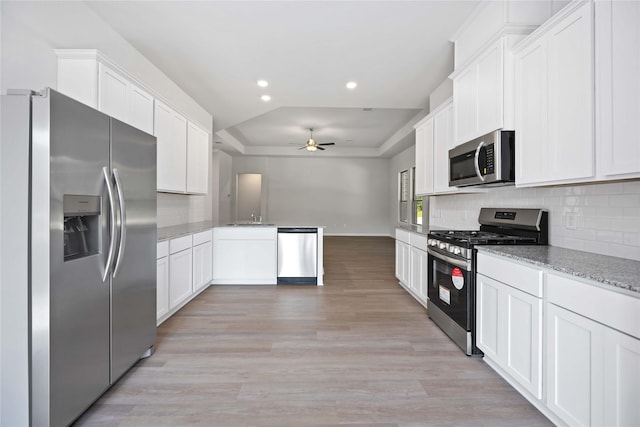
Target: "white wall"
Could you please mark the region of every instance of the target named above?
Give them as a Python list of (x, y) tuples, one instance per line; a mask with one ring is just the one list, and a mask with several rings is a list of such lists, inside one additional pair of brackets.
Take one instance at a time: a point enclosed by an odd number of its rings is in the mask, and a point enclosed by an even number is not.
[[(549, 211), (550, 226), (549, 235), (551, 245), (636, 260), (640, 260), (640, 180), (633, 181), (572, 186), (516, 189), (512, 187), (493, 188), (486, 193), (430, 197), (430, 225), (459, 229), (479, 229), (477, 220), (480, 207), (524, 207), (543, 208)], [(576, 230), (566, 228), (566, 218), (568, 213), (574, 214), (578, 217)]]
[[(162, 96), (171, 105), (210, 132), (212, 128), (212, 116), (207, 112), (109, 26), (83, 2), (50, 2), (0, 1), (0, 50), (0, 89), (4, 94), (8, 88), (22, 88), (39, 90), (46, 86), (57, 88), (57, 58), (53, 49), (62, 48), (94, 48), (99, 50)], [(210, 190), (207, 196), (195, 196), (158, 194), (158, 225), (162, 227), (176, 224), (186, 221), (196, 221), (211, 219), (213, 201)]]
[[(265, 198), (264, 220), (268, 222), (296, 225), (319, 225), (326, 226), (325, 234), (334, 235), (388, 235), (390, 222), (388, 202), (389, 198), (389, 159), (323, 158), (319, 152), (310, 157), (301, 158), (279, 157), (233, 157), (232, 199), (235, 191), (235, 177), (237, 173), (262, 173)], [(232, 212), (235, 207), (232, 201)]]

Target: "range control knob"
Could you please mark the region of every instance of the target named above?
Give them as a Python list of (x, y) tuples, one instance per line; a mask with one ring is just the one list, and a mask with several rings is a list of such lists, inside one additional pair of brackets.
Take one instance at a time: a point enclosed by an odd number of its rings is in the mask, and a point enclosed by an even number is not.
[(450, 253), (454, 253), (454, 250), (459, 248), (455, 247), (456, 246), (450, 246), (449, 245), (448, 250)]
[(446, 248), (446, 244), (444, 242), (440, 242), (438, 247), (440, 248), (438, 249), (444, 250)]
[(454, 252), (455, 255), (459, 255), (463, 252), (462, 251), (460, 247), (455, 247), (453, 252)]

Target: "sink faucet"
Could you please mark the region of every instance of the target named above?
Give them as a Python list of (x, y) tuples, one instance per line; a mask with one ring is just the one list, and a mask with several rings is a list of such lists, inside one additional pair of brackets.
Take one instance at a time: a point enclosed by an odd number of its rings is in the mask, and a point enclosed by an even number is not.
[(253, 212), (251, 215), (251, 219), (252, 223), (262, 224), (262, 216), (256, 216)]

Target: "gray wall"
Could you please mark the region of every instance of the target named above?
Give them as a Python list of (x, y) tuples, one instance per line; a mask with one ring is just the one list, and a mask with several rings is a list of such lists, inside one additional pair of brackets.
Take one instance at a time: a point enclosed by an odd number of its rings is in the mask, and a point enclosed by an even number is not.
[[(263, 221), (282, 224), (327, 226), (325, 233), (332, 235), (388, 235), (390, 219), (389, 214), (389, 159), (323, 158), (317, 154), (312, 157), (299, 158), (281, 157), (233, 157), (232, 184), (235, 188), (235, 174), (240, 173), (263, 173), (264, 200)], [(233, 199), (231, 210), (233, 213), (235, 208)], [(232, 199), (235, 192), (232, 187)]]

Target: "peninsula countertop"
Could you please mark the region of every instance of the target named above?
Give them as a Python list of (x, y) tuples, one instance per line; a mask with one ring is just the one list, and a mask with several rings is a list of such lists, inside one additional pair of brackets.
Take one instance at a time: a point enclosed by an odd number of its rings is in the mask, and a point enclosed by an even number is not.
[(253, 226), (258, 227), (269, 227), (292, 228), (304, 227), (305, 228), (325, 228), (325, 226), (315, 225), (293, 225), (289, 223), (260, 223), (262, 224), (242, 223), (241, 225), (227, 224), (219, 224), (213, 221), (203, 221), (199, 222), (189, 223), (165, 227), (161, 227), (157, 229), (157, 242), (200, 232), (209, 229), (219, 227), (249, 227)]
[(637, 293), (640, 299), (640, 261), (551, 246), (515, 245), (489, 245), (485, 246), (476, 246), (478, 250), (506, 257), (515, 260), (586, 279), (603, 284)]

